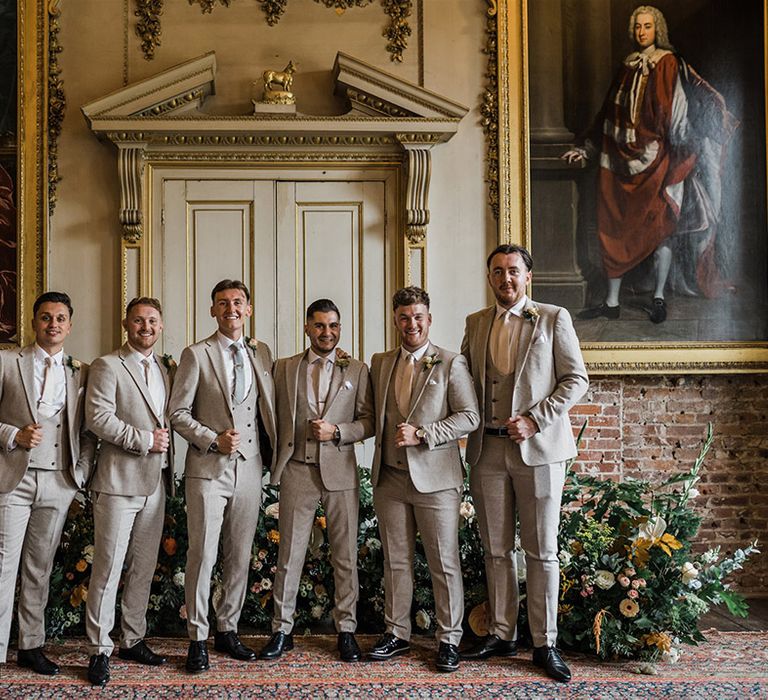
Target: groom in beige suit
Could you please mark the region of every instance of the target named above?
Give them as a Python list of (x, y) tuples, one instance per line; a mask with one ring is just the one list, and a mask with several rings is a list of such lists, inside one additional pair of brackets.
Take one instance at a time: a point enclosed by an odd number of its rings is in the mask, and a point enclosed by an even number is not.
[(276, 458), (272, 466), (271, 483), (280, 486), (280, 540), (277, 569), (273, 591), (274, 597), (273, 635), (259, 655), (263, 659), (274, 659), (293, 647), (292, 629), (298, 589), (318, 502), (322, 502), (326, 517), (335, 585), (335, 605), (333, 616), (338, 635), (338, 649), (341, 660), (349, 662), (360, 660), (361, 652), (354, 636), (357, 624), (356, 610), (359, 594), (357, 568), (357, 542), (359, 499), (359, 483), (354, 443), (372, 436), (374, 431), (368, 369), (365, 364), (336, 349), (341, 333), (340, 312), (331, 300), (319, 299), (307, 307), (305, 332), (310, 341), (310, 349), (292, 357), (276, 360), (274, 371), (276, 408), (278, 427)]
[[(262, 487), (262, 452), (276, 443), (271, 351), (264, 343), (244, 335), (244, 327), (252, 312), (249, 289), (241, 281), (224, 279), (212, 289), (211, 316), (216, 319), (218, 329), (212, 336), (185, 349), (182, 354), (173, 386), (169, 410), (172, 427), (189, 443), (185, 467), (185, 491), (187, 506), (189, 544), (185, 582), (185, 594), (190, 642), (186, 664), (188, 672), (197, 673), (209, 669), (207, 641), (209, 631), (208, 614), (212, 570), (216, 562), (220, 537), (223, 551), (222, 597), (214, 603), (217, 629), (213, 647), (237, 660), (247, 661), (256, 659), (255, 652), (243, 645), (237, 634), (237, 627), (245, 598), (251, 554), (258, 521)], [(270, 444), (260, 445), (260, 423)]]
[(120, 349), (93, 362), (90, 372), (85, 412), (87, 427), (102, 440), (91, 485), (94, 516), (94, 557), (86, 608), (86, 631), (90, 654), (88, 677), (92, 684), (104, 686), (110, 678), (109, 658), (114, 646), (109, 634), (114, 624), (116, 595), (124, 562), (126, 570), (121, 599), (121, 630), (119, 658), (153, 666), (165, 663), (165, 659), (152, 651), (143, 640), (146, 630), (146, 612), (164, 524), (166, 494), (174, 494), (173, 461), (166, 410), (171, 387), (170, 360), (156, 355), (152, 350), (163, 329), (162, 308), (157, 298), (133, 298), (128, 304), (122, 324), (128, 340)]
[(472, 373), (481, 415), (480, 428), (470, 436), (467, 450), (471, 492), (476, 505), (485, 558), (490, 608), (489, 635), (461, 656), (470, 660), (517, 654), (518, 583), (514, 550), (517, 515), (520, 522), (520, 539), (526, 556), (528, 617), (534, 645), (533, 662), (558, 681), (569, 681), (572, 675), (556, 649), (559, 588), (558, 525), (566, 461), (577, 454), (567, 410), (586, 394), (588, 379), (578, 341), (568, 311), (556, 306), (532, 302), (526, 295), (533, 263), (527, 249), (514, 245), (500, 245), (487, 257), (488, 279), (497, 304), (467, 317), (462, 350)]
[(21, 564), (18, 611), (19, 633), (17, 664), (44, 675), (56, 675), (60, 668), (44, 655), (45, 631), (44, 614), (48, 599), (50, 573), (69, 507), (78, 489), (83, 487), (89, 477), (96, 443), (83, 429), (83, 408), (88, 367), (63, 351), (63, 345), (72, 328), (72, 305), (68, 294), (47, 291), (34, 302), (32, 325), (36, 340), (34, 344), (22, 348), (0, 351), (0, 665), (6, 662), (17, 573)]
[(478, 406), (465, 358), (429, 342), (431, 320), (429, 295), (419, 287), (407, 287), (396, 292), (393, 298), (394, 323), (400, 335), (401, 347), (372, 356), (371, 371), (376, 427), (376, 444), (371, 478), (384, 555), (385, 619), (386, 631), (367, 656), (372, 660), (384, 660), (409, 651), (414, 575), (414, 555), (417, 530), (421, 535), (433, 584), (437, 623), (436, 637), (439, 643), (436, 665), (439, 671), (457, 671), (459, 663), (458, 645), (462, 635), (463, 590), (458, 541), (459, 510), (463, 478), (463, 467), (457, 440), (479, 426)]

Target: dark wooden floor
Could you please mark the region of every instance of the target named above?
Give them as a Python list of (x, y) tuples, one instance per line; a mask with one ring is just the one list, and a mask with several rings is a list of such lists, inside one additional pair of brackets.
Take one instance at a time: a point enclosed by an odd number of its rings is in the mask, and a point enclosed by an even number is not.
[(714, 628), (721, 631), (768, 631), (768, 597), (763, 598), (748, 598), (749, 608), (749, 614), (747, 618), (737, 618), (729, 614), (725, 606), (718, 606), (702, 618), (699, 628), (703, 630)]

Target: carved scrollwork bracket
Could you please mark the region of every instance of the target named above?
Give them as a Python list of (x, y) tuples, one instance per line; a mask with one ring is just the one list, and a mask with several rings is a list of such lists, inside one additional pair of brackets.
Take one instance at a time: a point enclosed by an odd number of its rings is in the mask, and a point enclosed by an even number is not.
[(406, 152), (407, 158), (406, 215), (406, 235), (410, 244), (415, 245), (419, 244), (425, 240), (430, 217), (428, 205), (428, 199), (431, 169), (431, 155), (430, 151), (433, 145), (432, 140), (421, 135), (411, 135), (397, 134), (396, 137)]
[(130, 144), (118, 143), (118, 167), (121, 190), (119, 219), (123, 229), (123, 237), (126, 243), (136, 244), (141, 238), (143, 233), (142, 194), (142, 179), (143, 173), (145, 144), (128, 143)]

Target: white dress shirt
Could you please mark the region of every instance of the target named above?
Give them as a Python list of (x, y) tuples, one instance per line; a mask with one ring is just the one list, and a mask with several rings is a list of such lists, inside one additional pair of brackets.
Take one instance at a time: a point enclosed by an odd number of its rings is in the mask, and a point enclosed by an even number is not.
[(502, 370), (506, 369), (495, 355), (495, 351), (498, 343), (498, 337), (504, 323), (505, 317), (508, 317), (515, 322), (512, 329), (512, 334), (508, 352), (509, 372), (514, 372), (520, 332), (522, 327), (522, 312), (528, 302), (527, 296), (523, 294), (523, 297), (509, 309), (503, 307), (496, 303), (496, 313), (492, 327), (489, 342), (489, 346), (491, 349), (492, 358), (498, 369)]
[(252, 351), (245, 345), (243, 334), (236, 342), (224, 335), (219, 331), (217, 331), (217, 338), (221, 352), (223, 357), (226, 375), (229, 379), (230, 397), (234, 394), (234, 361), (231, 346), (234, 342), (239, 345), (244, 368), (245, 387), (244, 388), (244, 396), (248, 396), (253, 380), (253, 375), (251, 363), (249, 355)]

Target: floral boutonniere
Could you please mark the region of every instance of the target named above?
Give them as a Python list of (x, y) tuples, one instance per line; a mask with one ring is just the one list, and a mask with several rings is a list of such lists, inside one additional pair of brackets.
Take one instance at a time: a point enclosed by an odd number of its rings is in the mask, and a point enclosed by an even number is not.
[(339, 348), (336, 348), (336, 356), (335, 365), (341, 369), (344, 369), (349, 366), (351, 360), (351, 356), (347, 353)]
[(252, 352), (255, 358), (258, 345), (258, 341), (257, 339), (246, 336), (245, 341), (246, 345)]
[(532, 323), (535, 323), (538, 319), (540, 315), (538, 308), (534, 304), (529, 306), (525, 307), (522, 313), (523, 318)]
[(429, 371), (435, 366), (442, 363), (442, 360), (438, 357), (437, 353), (434, 353), (430, 355), (425, 355), (422, 360), (423, 366), (423, 371)]
[(177, 366), (176, 362), (171, 354), (166, 353), (161, 356), (161, 362), (169, 372), (176, 370)]
[(73, 377), (76, 372), (80, 370), (82, 366), (81, 362), (70, 355), (67, 355), (65, 363), (67, 367), (71, 370)]

